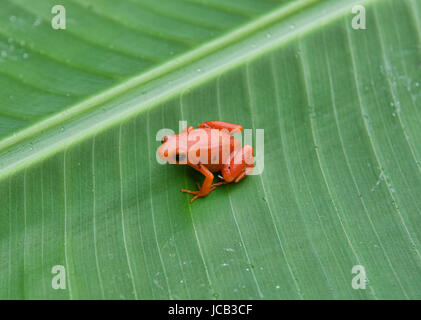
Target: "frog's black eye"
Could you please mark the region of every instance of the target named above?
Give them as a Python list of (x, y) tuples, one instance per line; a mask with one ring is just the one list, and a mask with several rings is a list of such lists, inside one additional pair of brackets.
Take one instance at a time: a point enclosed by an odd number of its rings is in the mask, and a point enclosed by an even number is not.
[(166, 137), (165, 135), (161, 142), (162, 144), (165, 143), (168, 139), (167, 135)]
[(174, 156), (174, 160), (177, 162), (184, 161), (186, 158), (187, 157), (183, 154), (177, 154)]

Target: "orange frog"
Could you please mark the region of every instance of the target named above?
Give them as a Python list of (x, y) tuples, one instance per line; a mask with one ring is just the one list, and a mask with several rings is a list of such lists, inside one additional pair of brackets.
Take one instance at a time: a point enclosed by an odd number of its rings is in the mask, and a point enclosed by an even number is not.
[[(230, 134), (243, 132), (242, 126), (222, 121), (209, 121), (198, 125), (198, 130), (191, 126), (185, 129), (178, 134), (168, 135), (163, 138), (162, 143), (158, 150), (158, 154), (160, 158), (173, 164), (186, 164), (205, 175), (205, 179), (201, 187), (197, 182), (198, 191), (193, 191), (181, 189), (182, 192), (190, 193), (195, 196), (189, 201), (192, 202), (199, 197), (205, 197), (218, 186), (232, 182), (238, 182), (253, 171), (254, 166), (253, 149), (249, 144), (241, 148), (241, 142)], [(221, 172), (222, 176), (218, 175), (223, 181), (213, 184), (214, 172)]]

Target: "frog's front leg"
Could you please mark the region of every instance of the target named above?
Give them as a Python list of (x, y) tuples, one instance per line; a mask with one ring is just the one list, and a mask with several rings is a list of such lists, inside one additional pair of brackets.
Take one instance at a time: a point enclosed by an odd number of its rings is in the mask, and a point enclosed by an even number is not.
[(209, 122), (205, 122), (198, 125), (199, 128), (208, 128), (221, 130), (226, 129), (230, 134), (234, 133), (238, 133), (242, 132), (243, 128), (241, 125), (231, 123), (222, 121), (207, 121)]
[(180, 191), (184, 192), (196, 195), (190, 200), (191, 203), (196, 199), (199, 197), (203, 197), (207, 195), (216, 188), (212, 184), (214, 177), (214, 176), (210, 170), (205, 166), (199, 163), (199, 164), (195, 165), (193, 164), (189, 164), (189, 166), (202, 173), (205, 177), (205, 179), (201, 187), (198, 184), (198, 191), (194, 191), (183, 189)]
[(238, 182), (246, 176), (252, 173), (254, 166), (253, 148), (249, 145), (245, 145), (244, 147), (237, 151), (232, 152), (226, 164), (224, 164), (221, 171), (224, 181), (213, 185), (216, 186), (232, 182), (233, 181)]

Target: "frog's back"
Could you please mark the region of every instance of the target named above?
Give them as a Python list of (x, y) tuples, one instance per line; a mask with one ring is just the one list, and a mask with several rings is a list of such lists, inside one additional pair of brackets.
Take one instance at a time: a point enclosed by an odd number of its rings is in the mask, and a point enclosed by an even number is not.
[(203, 163), (210, 171), (215, 172), (220, 171), (222, 165), (227, 163), (230, 155), (233, 151), (241, 148), (241, 142), (230, 135), (227, 131), (205, 128), (192, 130), (189, 134), (189, 149), (193, 148), (198, 149), (198, 157), (203, 149), (203, 152), (208, 152), (207, 159), (207, 163)]

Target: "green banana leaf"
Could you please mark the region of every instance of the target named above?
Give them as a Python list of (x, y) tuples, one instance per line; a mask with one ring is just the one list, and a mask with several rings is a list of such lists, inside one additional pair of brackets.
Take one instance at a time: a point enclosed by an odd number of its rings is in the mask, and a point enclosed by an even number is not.
[[(0, 6), (0, 299), (421, 299), (421, 6), (420, 0), (296, 0), (72, 0), (60, 1), (66, 10), (66, 30), (51, 27), (53, 0), (2, 0)], [(240, 124), (247, 129), (264, 129), (264, 145), (254, 150), (262, 173), (216, 189), (211, 194), (190, 204), (191, 195), (179, 192), (181, 188), (193, 189), (203, 177), (188, 166), (160, 165), (156, 159), (159, 130), (166, 128), (179, 132), (179, 120), (194, 126), (207, 120), (222, 120)], [(365, 13), (366, 28), (354, 28), (355, 16)]]

